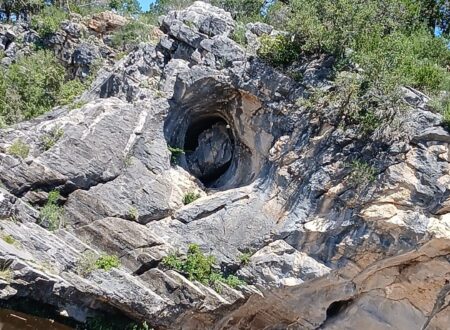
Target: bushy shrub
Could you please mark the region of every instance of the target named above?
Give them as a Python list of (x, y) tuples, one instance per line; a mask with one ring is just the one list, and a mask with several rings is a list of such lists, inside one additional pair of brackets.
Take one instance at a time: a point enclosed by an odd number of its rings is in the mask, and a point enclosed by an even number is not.
[(186, 205), (187, 205), (193, 202), (201, 197), (200, 194), (193, 192), (187, 192), (183, 197), (183, 204)]
[(290, 63), (296, 59), (299, 54), (297, 50), (296, 44), (291, 41), (289, 37), (282, 35), (273, 36), (265, 35), (260, 38), (261, 47), (258, 50), (258, 54), (262, 59), (271, 64), (275, 66), (279, 66), (286, 65)]
[(185, 275), (190, 280), (198, 281), (206, 285), (209, 285), (217, 289), (215, 285), (218, 281), (226, 284), (234, 288), (246, 283), (233, 275), (224, 276), (223, 274), (216, 270), (216, 260), (214, 256), (210, 255), (206, 255), (201, 252), (200, 247), (196, 244), (189, 244), (188, 251), (184, 259), (180, 258), (177, 254), (171, 254), (164, 258), (162, 262), (167, 267), (175, 270)]
[(36, 14), (32, 16), (31, 23), (32, 28), (38, 32), (40, 36), (44, 37), (48, 35), (56, 32), (59, 28), (62, 22), (68, 18), (67, 12), (55, 6), (47, 5)]
[(30, 148), (29, 147), (26, 143), (19, 139), (18, 139), (13, 142), (13, 144), (7, 149), (8, 154), (24, 159), (28, 156)]
[(96, 269), (101, 269), (107, 271), (111, 270), (112, 268), (116, 268), (120, 266), (120, 261), (118, 257), (114, 255), (102, 255), (96, 260), (95, 265)]
[(63, 129), (59, 128), (60, 127), (55, 127), (48, 133), (47, 133), (41, 137), (41, 141), (43, 149), (46, 151), (52, 148), (59, 140), (62, 137), (64, 133)]
[(131, 15), (135, 15), (141, 12), (141, 8), (139, 2), (136, 0), (110, 0), (109, 2), (109, 6), (110, 8), (115, 10), (123, 15), (126, 14)]
[[(361, 68), (360, 73), (376, 93), (380, 95), (396, 91), (400, 85), (408, 85), (432, 94), (442, 90), (450, 90), (450, 76), (446, 68), (450, 62), (450, 52), (447, 39), (435, 37), (434, 27), (446, 21), (441, 19), (443, 15), (448, 15), (448, 11), (439, 10), (438, 2), (404, 0), (400, 1), (358, 0), (294, 0), (287, 2), (278, 2), (269, 9), (267, 20), (282, 30), (288, 30), (291, 35), (291, 43), (274, 40), (264, 40), (263, 47), (260, 52), (262, 57), (274, 64), (286, 63), (291, 56), (284, 56), (285, 51), (289, 54), (295, 44), (300, 55), (305, 56), (321, 54), (332, 54), (336, 59), (336, 63), (347, 63), (342, 67), (335, 66), (336, 70), (348, 69), (349, 63), (357, 63)], [(370, 121), (374, 116), (370, 115), (365, 119)], [(445, 31), (449, 30), (442, 26)]]
[(168, 149), (171, 153), (171, 163), (173, 164), (177, 164), (180, 156), (186, 152), (182, 149), (177, 147), (173, 147), (168, 145)]
[(437, 96), (433, 99), (431, 101), (429, 105), (437, 112), (442, 114), (443, 118), (443, 123), (445, 127), (449, 130), (450, 130), (450, 92), (447, 92), (442, 95)]
[(47, 201), (45, 205), (40, 210), (38, 223), (46, 228), (51, 231), (53, 231), (62, 228), (64, 225), (64, 211), (63, 207), (59, 206), (58, 203), (60, 196), (59, 191), (55, 190), (49, 192)]
[(83, 93), (86, 88), (86, 83), (81, 82), (78, 78), (75, 78), (75, 79), (67, 81), (66, 83), (62, 84), (57, 97), (56, 103), (59, 105), (66, 105), (72, 103), (75, 99), (75, 98), (79, 96)]
[(252, 253), (246, 252), (242, 253), (239, 257), (239, 259), (242, 265), (246, 265), (250, 262), (251, 254)]
[(65, 69), (57, 60), (51, 51), (39, 50), (30, 55), (22, 57), (8, 67), (0, 67), (0, 118), (1, 126), (9, 125), (41, 115), (48, 111), (53, 107), (57, 105), (63, 105), (71, 103), (75, 98), (83, 92), (90, 80), (83, 83), (77, 79), (65, 81)]
[(8, 125), (43, 114), (56, 104), (57, 98), (64, 81), (65, 72), (63, 67), (57, 61), (51, 52), (40, 50), (28, 56), (20, 58), (14, 63), (7, 68), (0, 68), (0, 83), (0, 116), (2, 116)]
[(244, 23), (238, 21), (230, 37), (236, 42), (244, 46), (247, 44), (246, 36), (245, 35), (246, 31), (246, 27)]
[(82, 276), (87, 276), (96, 269), (95, 265), (98, 258), (94, 251), (88, 250), (84, 252), (83, 252), (80, 259), (78, 261), (75, 269), (76, 273)]
[(16, 241), (11, 235), (6, 235), (2, 237), (3, 241), (4, 241), (9, 244), (13, 245)]
[(128, 216), (131, 220), (136, 221), (138, 221), (139, 217), (139, 213), (137, 209), (138, 208), (132, 207), (130, 207), (128, 212)]
[(350, 182), (351, 182), (356, 185), (367, 184), (376, 180), (376, 169), (366, 162), (358, 160), (354, 160), (350, 165), (351, 169), (350, 178)]

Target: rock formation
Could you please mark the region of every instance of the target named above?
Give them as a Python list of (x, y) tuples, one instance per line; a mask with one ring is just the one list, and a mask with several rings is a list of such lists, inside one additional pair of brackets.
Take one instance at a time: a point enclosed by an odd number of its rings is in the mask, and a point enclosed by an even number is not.
[[(377, 134), (362, 138), (355, 127), (339, 125), (340, 113), (336, 107), (309, 109), (297, 101), (307, 98), (310, 85), (327, 92), (333, 89), (329, 57), (311, 59), (301, 67), (303, 80), (298, 82), (262, 62), (252, 51), (230, 39), (235, 23), (227, 12), (197, 1), (190, 8), (171, 13), (161, 20), (161, 37), (157, 45), (143, 44), (113, 66), (103, 68), (90, 88), (77, 102), (78, 108), (61, 107), (41, 117), (0, 131), (0, 224), (3, 235), (11, 235), (18, 244), (9, 244), (0, 239), (0, 265), (8, 264), (13, 274), (11, 281), (0, 281), (0, 299), (22, 297), (54, 306), (80, 322), (97, 310), (122, 313), (159, 329), (447, 329), (450, 322), (450, 210), (449, 135), (440, 125), (442, 118), (427, 107), (428, 97), (408, 87), (403, 91), (410, 108), (397, 114), (395, 130), (382, 126)], [(215, 256), (224, 272), (237, 274), (249, 284), (233, 289), (224, 284), (218, 291), (161, 266), (161, 260), (174, 250), (185, 252), (190, 243), (199, 244), (202, 250)], [(64, 228), (51, 232), (39, 225), (39, 208), (46, 203), (50, 190), (60, 190), (64, 212)], [(84, 277), (76, 269), (86, 251), (119, 255), (122, 267), (108, 271), (96, 270)], [(245, 35), (255, 42), (261, 33), (274, 33), (270, 27), (250, 24)], [(29, 147), (29, 153), (24, 159), (10, 154), (9, 149), (17, 140)], [(42, 140), (56, 130), (64, 132), (51, 148), (44, 148)], [(183, 196), (190, 192), (200, 193), (202, 198), (183, 206)], [(172, 165), (168, 146), (185, 150)], [(247, 263), (240, 262), (242, 253), (252, 253)]]

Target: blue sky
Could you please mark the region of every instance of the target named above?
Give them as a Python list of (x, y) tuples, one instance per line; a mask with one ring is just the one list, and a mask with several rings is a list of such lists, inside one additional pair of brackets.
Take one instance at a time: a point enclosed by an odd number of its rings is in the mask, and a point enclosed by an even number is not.
[(139, 2), (143, 11), (147, 11), (148, 10), (151, 3), (155, 2), (155, 0), (139, 0)]

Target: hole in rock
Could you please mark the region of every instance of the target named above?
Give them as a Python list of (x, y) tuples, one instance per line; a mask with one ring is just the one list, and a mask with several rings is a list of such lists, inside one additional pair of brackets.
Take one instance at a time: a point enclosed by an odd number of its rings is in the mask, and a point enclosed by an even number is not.
[(184, 148), (186, 157), (186, 161), (190, 172), (202, 181), (205, 186), (210, 186), (224, 174), (226, 173), (232, 163), (235, 147), (233, 133), (230, 125), (221, 117), (217, 115), (211, 115), (198, 118), (189, 125), (187, 129), (184, 141)]
[(330, 318), (331, 318), (337, 315), (351, 304), (353, 300), (351, 299), (347, 300), (341, 301), (336, 301), (329, 305), (326, 312), (327, 319)]

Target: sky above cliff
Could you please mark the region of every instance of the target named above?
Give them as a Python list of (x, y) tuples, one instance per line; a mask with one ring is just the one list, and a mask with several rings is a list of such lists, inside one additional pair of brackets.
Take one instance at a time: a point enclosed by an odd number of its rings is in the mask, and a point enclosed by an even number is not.
[(155, 0), (139, 0), (139, 2), (143, 11), (148, 11), (150, 4), (155, 2)]

